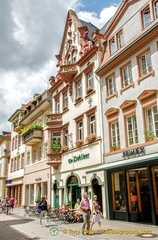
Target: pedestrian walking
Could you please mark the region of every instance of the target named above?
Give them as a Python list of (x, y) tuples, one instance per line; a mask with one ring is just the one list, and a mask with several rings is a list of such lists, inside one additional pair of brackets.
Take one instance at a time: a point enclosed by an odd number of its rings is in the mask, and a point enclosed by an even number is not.
[(42, 226), (42, 218), (45, 217), (45, 226), (47, 226), (48, 225), (47, 220), (47, 213), (48, 211), (47, 202), (45, 197), (42, 197), (42, 198), (38, 205), (38, 210), (37, 211), (39, 212), (40, 216), (40, 226)]
[(96, 200), (98, 199), (96, 194), (95, 196), (94, 194), (93, 198), (92, 207), (93, 216), (92, 214), (92, 223), (90, 229), (91, 231), (92, 229), (92, 228), (95, 222), (98, 222), (99, 229), (101, 229), (101, 219), (100, 210), (101, 206), (100, 208), (98, 201)]
[(14, 204), (15, 200), (12, 196), (9, 201), (10, 207), (11, 210), (10, 210), (13, 215)]
[(88, 198), (88, 194), (86, 192), (83, 194), (83, 198), (80, 204), (80, 207), (83, 212), (83, 218), (84, 222), (82, 226), (82, 235), (85, 231), (85, 228), (87, 224), (87, 229), (86, 234), (89, 234), (90, 226), (90, 214), (91, 216), (90, 202)]

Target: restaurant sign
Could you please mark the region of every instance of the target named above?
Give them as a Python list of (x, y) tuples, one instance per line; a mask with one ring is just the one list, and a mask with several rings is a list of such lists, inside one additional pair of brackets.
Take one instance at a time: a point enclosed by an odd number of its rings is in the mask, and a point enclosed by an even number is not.
[(133, 149), (126, 151), (123, 152), (123, 154), (122, 158), (127, 159), (125, 158), (129, 158), (145, 155), (146, 154), (145, 151), (145, 147), (138, 147), (140, 148)]
[(59, 153), (61, 149), (61, 146), (60, 141), (56, 140), (55, 139), (52, 143), (52, 151), (56, 153)]
[(89, 158), (89, 155), (91, 154), (82, 154), (78, 156), (74, 156), (73, 159), (68, 159), (68, 163), (76, 162), (81, 160)]

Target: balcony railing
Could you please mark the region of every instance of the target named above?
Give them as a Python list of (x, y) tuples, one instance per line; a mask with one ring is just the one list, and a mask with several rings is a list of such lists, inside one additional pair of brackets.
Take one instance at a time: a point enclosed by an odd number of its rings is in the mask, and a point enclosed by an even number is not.
[(48, 155), (47, 153), (48, 159), (47, 164), (53, 167), (54, 167), (55, 170), (56, 168), (56, 171), (61, 163), (62, 163), (61, 158), (61, 153), (49, 153)]
[(53, 114), (50, 114), (46, 117), (48, 117), (47, 121), (47, 125), (50, 126), (54, 127), (52, 126), (56, 127), (55, 128), (63, 126), (62, 125), (62, 113), (57, 113)]
[(42, 129), (32, 129), (30, 130), (23, 135), (23, 143), (29, 146), (35, 145), (41, 143), (42, 139), (43, 131)]

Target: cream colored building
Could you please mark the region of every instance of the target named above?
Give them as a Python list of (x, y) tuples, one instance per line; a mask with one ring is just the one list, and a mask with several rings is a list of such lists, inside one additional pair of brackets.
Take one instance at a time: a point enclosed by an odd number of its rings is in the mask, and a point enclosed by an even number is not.
[(6, 186), (8, 183), (7, 173), (9, 160), (10, 156), (10, 147), (11, 137), (11, 133), (3, 131), (1, 136), (0, 134), (0, 198), (2, 199), (6, 197)]

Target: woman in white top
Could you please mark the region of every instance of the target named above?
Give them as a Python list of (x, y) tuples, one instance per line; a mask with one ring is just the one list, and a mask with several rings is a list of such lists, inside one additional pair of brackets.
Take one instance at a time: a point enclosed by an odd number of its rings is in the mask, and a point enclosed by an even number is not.
[(93, 197), (92, 208), (93, 214), (92, 219), (92, 223), (90, 229), (91, 231), (92, 229), (92, 228), (95, 222), (98, 222), (98, 225), (101, 230), (101, 221), (100, 210), (101, 206), (100, 208), (99, 204), (97, 200), (97, 196), (95, 194)]

